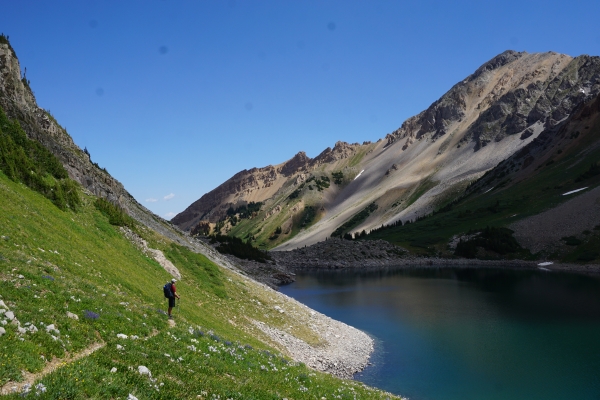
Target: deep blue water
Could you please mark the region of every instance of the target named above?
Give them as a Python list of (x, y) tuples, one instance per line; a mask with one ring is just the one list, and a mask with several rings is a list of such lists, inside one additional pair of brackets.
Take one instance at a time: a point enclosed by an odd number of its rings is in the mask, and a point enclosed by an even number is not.
[(376, 349), (371, 361), (374, 365), (355, 376), (357, 380), (415, 400), (549, 399), (600, 399), (600, 279), (581, 275), (538, 271), (525, 271), (493, 269), (428, 268), (424, 269), (391, 269), (373, 272), (338, 271), (301, 273), (294, 284), (281, 287), (282, 292), (327, 315), (367, 332), (376, 340)]

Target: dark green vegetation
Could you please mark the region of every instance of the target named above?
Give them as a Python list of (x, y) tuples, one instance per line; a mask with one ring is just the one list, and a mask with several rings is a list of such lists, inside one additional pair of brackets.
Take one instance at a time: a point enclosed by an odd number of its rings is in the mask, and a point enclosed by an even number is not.
[(238, 258), (252, 260), (264, 263), (272, 258), (267, 253), (254, 247), (250, 243), (244, 242), (241, 238), (217, 234), (211, 237), (211, 242), (213, 243), (220, 242), (216, 249), (220, 252), (226, 254), (230, 254)]
[(305, 185), (305, 183), (302, 183), (302, 184), (298, 186), (298, 188), (293, 191), (288, 197), (288, 200), (292, 200), (298, 198), (301, 193), (301, 192)]
[[(288, 196), (288, 200), (292, 200), (298, 198), (302, 192), (302, 189), (308, 184), (309, 190), (313, 190), (313, 185), (309, 183), (313, 182), (319, 192), (325, 189), (330, 187), (330, 177), (324, 175), (319, 178), (312, 176), (305, 181), (301, 184)], [(341, 178), (335, 178), (337, 173), (333, 173), (334, 179), (334, 183), (339, 184), (343, 183), (340, 181), (336, 181)], [(343, 179), (343, 175), (340, 171), (341, 176)]]
[(281, 226), (277, 226), (274, 231), (272, 235), (269, 238), (269, 240), (274, 240), (278, 239), (280, 234), (282, 233), (282, 229)]
[[(519, 176), (520, 168), (505, 163), (487, 173), (470, 187), (459, 197), (440, 206), (435, 212), (416, 221), (373, 230), (365, 239), (383, 239), (402, 246), (418, 254), (453, 257), (454, 252), (446, 246), (451, 237), (469, 232), (481, 232), (486, 227), (504, 228), (514, 222), (552, 208), (572, 198), (562, 194), (586, 186), (592, 188), (600, 185), (600, 176), (597, 172), (599, 168), (600, 151), (595, 144), (600, 136), (600, 126), (589, 127), (583, 139), (579, 134), (579, 143), (575, 146), (554, 150), (555, 156), (552, 163), (544, 161), (536, 171), (528, 175)], [(600, 232), (596, 230), (587, 234), (581, 233), (576, 237), (563, 239), (565, 246), (558, 253), (544, 255), (551, 258), (567, 262), (586, 262), (597, 260), (597, 250), (600, 246)], [(476, 245), (485, 250), (482, 254), (487, 258), (535, 258), (539, 255), (528, 255), (526, 250), (517, 250), (510, 252), (487, 251), (483, 246)], [(471, 245), (463, 244), (459, 253), (472, 254)]]
[(591, 164), (589, 169), (575, 179), (575, 182), (581, 182), (594, 177), (598, 175), (600, 175), (600, 163), (595, 163)]
[(332, 173), (333, 181), (336, 185), (341, 185), (343, 182), (344, 177), (343, 172), (339, 171)]
[(263, 203), (261, 202), (251, 202), (246, 205), (242, 205), (236, 208), (230, 207), (227, 211), (227, 216), (231, 216), (236, 215), (241, 219), (248, 219), (254, 217), (260, 210)]
[[(225, 233), (229, 236), (234, 236), (263, 249), (272, 248), (295, 236), (301, 231), (316, 223), (320, 217), (321, 202), (319, 198), (311, 197), (309, 190), (321, 191), (330, 186), (330, 178), (324, 175), (319, 178), (312, 176), (306, 181), (301, 183), (292, 190), (284, 191), (274, 204), (270, 202), (269, 207), (262, 207), (263, 203), (255, 203), (261, 206), (254, 209), (250, 218), (246, 219), (237, 218), (237, 214), (232, 215), (217, 223), (214, 232)], [(239, 210), (230, 208), (227, 214), (231, 214)], [(317, 195), (313, 192), (312, 196)]]
[[(363, 221), (373, 212), (378, 209), (378, 205), (376, 203), (372, 203), (366, 207), (362, 210), (356, 214), (349, 220), (337, 228), (331, 235), (331, 237), (344, 237), (344, 234), (359, 224)], [(347, 236), (344, 238), (352, 238)]]
[(0, 107), (0, 171), (4, 172), (11, 180), (23, 183), (52, 201), (60, 210), (77, 209), (81, 202), (76, 183), (68, 178), (68, 174), (57, 158), (38, 142), (29, 139), (17, 121), (12, 121), (7, 118), (4, 112)]
[(505, 255), (523, 250), (512, 235), (514, 232), (506, 228), (487, 227), (478, 232), (468, 232), (469, 236), (475, 234), (475, 236), (467, 240), (460, 240), (456, 247), (454, 254), (461, 257), (470, 258), (476, 258), (478, 255), (478, 248), (493, 252), (499, 255)]
[(313, 206), (306, 206), (298, 221), (299, 222), (294, 224), (294, 225), (298, 225), (302, 228), (309, 226), (314, 220), (317, 214), (317, 209)]
[[(329, 188), (330, 184), (330, 180), (328, 176), (324, 175), (319, 178), (312, 176), (305, 182), (307, 183), (312, 182), (314, 181), (318, 191), (321, 191), (327, 188)], [(312, 186), (310, 184), (308, 189), (312, 190)]]
[(0, 36), (0, 44), (7, 44), (9, 48), (13, 53), (15, 56), (16, 58), (16, 53), (11, 45), (9, 40), (9, 36), (4, 35), (4, 33), (1, 33)]
[(109, 218), (109, 224), (117, 226), (126, 226), (132, 229), (136, 228), (135, 227), (135, 221), (119, 207), (102, 198), (97, 198), (94, 203), (95, 207), (103, 214)]
[(218, 222), (215, 229), (216, 232), (220, 232), (227, 222), (233, 227), (237, 225), (240, 222), (245, 219), (251, 219), (255, 217), (258, 213), (263, 203), (261, 202), (251, 202), (246, 205), (242, 205), (236, 208), (230, 207), (227, 211), (225, 216), (220, 220)]

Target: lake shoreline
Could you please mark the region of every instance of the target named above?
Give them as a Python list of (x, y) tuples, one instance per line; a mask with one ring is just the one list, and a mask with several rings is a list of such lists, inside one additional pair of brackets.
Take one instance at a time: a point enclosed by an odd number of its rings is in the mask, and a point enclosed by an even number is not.
[[(518, 260), (488, 260), (456, 258), (421, 257), (407, 255), (406, 251), (385, 241), (350, 241), (341, 239), (331, 238), (327, 240), (308, 247), (287, 251), (271, 251), (270, 254), (279, 266), (292, 271), (325, 270), (371, 270), (384, 269), (392, 267), (397, 268), (431, 267), (500, 268), (542, 270), (550, 272), (566, 272), (590, 275), (600, 275), (600, 264), (584, 264), (562, 263), (543, 260), (534, 261)], [(545, 265), (546, 261), (553, 264)]]
[(586, 265), (559, 263), (554, 263), (550, 265), (539, 266), (540, 262), (535, 262), (520, 260), (489, 260), (465, 259), (422, 258), (416, 258), (390, 262), (383, 262), (365, 263), (347, 264), (343, 266), (327, 264), (316, 266), (303, 265), (300, 263), (286, 266), (294, 271), (321, 271), (325, 270), (332, 271), (354, 270), (359, 271), (372, 271), (394, 269), (425, 268), (488, 268), (540, 270), (550, 272), (558, 272), (577, 273), (596, 276), (600, 276), (600, 265)]

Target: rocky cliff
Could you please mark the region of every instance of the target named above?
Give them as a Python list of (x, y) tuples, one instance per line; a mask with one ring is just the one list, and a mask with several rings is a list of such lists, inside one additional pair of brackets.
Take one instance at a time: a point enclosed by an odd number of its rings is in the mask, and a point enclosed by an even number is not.
[(176, 228), (141, 205), (128, 193), (120, 182), (92, 163), (88, 155), (74, 143), (71, 137), (49, 112), (38, 106), (28, 80), (22, 74), (19, 61), (14, 50), (6, 38), (2, 36), (0, 43), (0, 104), (9, 118), (18, 120), (28, 137), (38, 141), (56, 155), (65, 167), (71, 178), (78, 182), (87, 190), (93, 194), (106, 199), (126, 210), (131, 216), (143, 224), (181, 243), (185, 244)]

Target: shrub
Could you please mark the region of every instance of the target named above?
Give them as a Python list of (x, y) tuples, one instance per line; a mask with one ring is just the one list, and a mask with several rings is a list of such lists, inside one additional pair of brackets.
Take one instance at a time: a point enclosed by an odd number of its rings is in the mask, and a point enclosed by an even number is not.
[(117, 226), (126, 226), (132, 229), (136, 228), (135, 227), (135, 221), (128, 215), (119, 207), (102, 198), (97, 198), (94, 204), (97, 209), (103, 214), (109, 218), (109, 224)]
[(332, 175), (334, 183), (338, 185), (341, 185), (343, 182), (344, 174), (340, 171), (336, 172), (333, 172)]
[(241, 238), (217, 234), (211, 238), (211, 242), (213, 241), (221, 243), (215, 248), (220, 252), (224, 254), (230, 254), (238, 258), (252, 260), (264, 263), (268, 260), (272, 260), (269, 254), (254, 247), (249, 243), (244, 242)]
[(59, 160), (46, 148), (38, 142), (29, 139), (17, 121), (12, 121), (7, 118), (4, 112), (0, 107), (0, 168), (11, 180), (23, 183), (52, 201), (61, 210), (71, 209), (75, 210), (80, 206), (81, 202), (77, 183), (69, 179), (67, 172)]
[(575, 179), (575, 182), (580, 182), (584, 180), (588, 179), (600, 174), (600, 163), (594, 163), (590, 165), (589, 169)]

